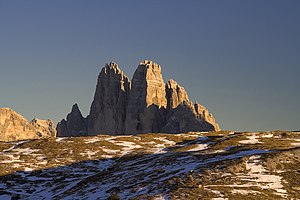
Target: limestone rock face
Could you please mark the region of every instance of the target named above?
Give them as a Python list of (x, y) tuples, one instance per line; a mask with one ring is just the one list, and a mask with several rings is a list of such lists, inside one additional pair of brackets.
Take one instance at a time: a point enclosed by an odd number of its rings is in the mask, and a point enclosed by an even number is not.
[(74, 104), (72, 108), (71, 113), (68, 114), (66, 120), (64, 119), (60, 122), (58, 123), (57, 128), (57, 136), (61, 137), (78, 136), (82, 136), (87, 135), (87, 122), (85, 118), (82, 115), (77, 104)]
[(133, 76), (129, 100), (127, 108), (127, 113), (125, 127), (126, 125), (126, 134), (148, 133), (151, 132), (159, 132), (164, 122), (165, 109), (167, 105), (166, 93), (165, 88), (165, 84), (162, 77), (161, 68), (157, 63), (148, 60), (144, 60), (146, 61), (141, 62), (138, 67)]
[(167, 108), (170, 109), (176, 108), (176, 107), (184, 101), (189, 101), (188, 95), (184, 88), (177, 83), (177, 82), (172, 79), (166, 83), (166, 90), (167, 104)]
[(49, 119), (47, 120), (43, 120), (35, 118), (29, 123), (34, 126), (38, 132), (39, 136), (42, 137), (56, 137), (56, 130), (53, 121)]
[(115, 135), (123, 135), (145, 133), (155, 133), (159, 132), (176, 133), (194, 131), (208, 131), (219, 130), (218, 125), (213, 117), (206, 108), (198, 103), (194, 104), (190, 101), (187, 93), (183, 87), (179, 85), (175, 80), (169, 80), (165, 85), (161, 71), (161, 66), (154, 62), (146, 59), (139, 64), (130, 83), (126, 75), (120, 70), (117, 64), (113, 62), (106, 64), (99, 74), (94, 99), (92, 103), (89, 116), (87, 118), (83, 118), (79, 110), (75, 107), (69, 115), (66, 120), (62, 120), (57, 127), (58, 136), (73, 136), (85, 134), (90, 135), (104, 134)]
[(21, 115), (18, 113), (9, 108), (0, 108), (0, 141), (11, 141), (18, 140), (37, 139), (42, 138), (55, 137), (56, 133), (56, 131), (51, 120), (42, 120), (34, 119), (31, 123)]
[[(212, 115), (208, 113), (207, 108), (206, 110), (203, 106), (199, 109), (199, 104), (195, 104), (195, 106), (192, 102), (188, 101), (184, 101), (175, 108), (169, 111), (169, 113), (167, 117), (166, 124), (162, 129), (161, 132), (168, 133), (178, 133), (194, 131), (210, 131), (215, 130), (215, 131), (219, 130), (219, 128), (217, 124), (216, 124)], [(210, 121), (207, 120), (209, 119)]]
[(215, 119), (211, 113), (209, 113), (209, 111), (202, 105), (197, 102), (194, 104), (195, 112), (197, 113), (196, 118), (206, 122), (212, 125), (213, 126), (213, 130), (218, 131), (220, 131), (219, 125), (216, 123)]
[(124, 124), (126, 116), (126, 108), (130, 87), (130, 81), (119, 68), (117, 64), (112, 62), (106, 65), (101, 71), (99, 75), (93, 102), (92, 103), (88, 120), (88, 131), (89, 135), (102, 134), (109, 134), (113, 135), (124, 134)]

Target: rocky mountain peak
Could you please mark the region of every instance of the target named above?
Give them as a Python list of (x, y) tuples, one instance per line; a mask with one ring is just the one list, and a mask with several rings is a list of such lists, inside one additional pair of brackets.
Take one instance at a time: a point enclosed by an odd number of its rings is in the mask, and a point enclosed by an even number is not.
[(77, 103), (75, 103), (72, 107), (71, 113), (74, 115), (81, 115), (82, 117), (82, 115)]
[(111, 63), (106, 63), (104, 68), (103, 69), (105, 74), (109, 73), (113, 73), (117, 74), (124, 75), (123, 71), (119, 68), (118, 64), (113, 61), (109, 62)]
[(167, 103), (165, 96), (165, 84), (162, 76), (161, 69), (160, 65), (150, 60), (141, 61), (137, 69), (134, 73), (132, 81), (132, 88), (131, 93), (133, 94), (132, 98), (136, 98), (136, 95), (139, 95), (141, 103), (141, 107), (146, 105), (146, 107), (153, 105), (155, 105), (159, 107), (166, 107)]
[(64, 119), (59, 122), (57, 126), (57, 135), (60, 136), (78, 136), (87, 135), (87, 120), (83, 117), (81, 112), (77, 104), (74, 104), (72, 107), (71, 112), (67, 115), (66, 120)]
[(143, 133), (154, 132), (158, 132), (161, 128), (164, 121), (164, 115), (162, 110), (166, 108), (167, 104), (165, 85), (162, 75), (161, 71), (161, 67), (156, 63), (149, 60), (141, 61), (138, 67), (134, 73), (133, 78), (131, 82), (131, 87), (130, 94), (126, 111), (126, 120), (125, 124), (126, 128), (126, 133), (130, 134)]
[(130, 86), (130, 82), (128, 78), (118, 66), (115, 62), (111, 62), (104, 67), (99, 74), (94, 99), (91, 106), (88, 124), (88, 134), (98, 134), (102, 133), (113, 134), (124, 134), (124, 126), (126, 107), (128, 99)]
[[(85, 120), (82, 116), (77, 105), (73, 105), (72, 112), (68, 115), (67, 120), (62, 120), (58, 127), (58, 132), (60, 136), (61, 130), (66, 130), (65, 134), (75, 134), (75, 132), (68, 132), (68, 130), (81, 130), (84, 125), (83, 120), (87, 126), (87, 131), (88, 135), (106, 134), (115, 135), (132, 134), (156, 132), (161, 132), (176, 133), (190, 131), (206, 131), (218, 129), (218, 126), (210, 123), (215, 123), (214, 119), (210, 113), (204, 108), (199, 105), (195, 105), (191, 102), (185, 89), (172, 79), (165, 83), (163, 79), (161, 66), (155, 62), (150, 60), (145, 60), (140, 62), (135, 72), (131, 81), (127, 77), (115, 62), (111, 62), (103, 67), (98, 77), (96, 89), (89, 116)], [(75, 127), (74, 123), (81, 123), (80, 127)]]
[(161, 66), (155, 62), (151, 60), (144, 60), (139, 63), (139, 67), (146, 67), (147, 69), (151, 69), (156, 71), (160, 71), (158, 72), (161, 73)]

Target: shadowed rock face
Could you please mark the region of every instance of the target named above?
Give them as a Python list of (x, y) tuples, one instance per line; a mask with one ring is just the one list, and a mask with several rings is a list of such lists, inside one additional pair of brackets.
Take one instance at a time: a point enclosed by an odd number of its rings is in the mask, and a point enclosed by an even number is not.
[(74, 104), (71, 111), (72, 112), (67, 115), (67, 120), (63, 119), (62, 121), (58, 123), (57, 128), (57, 136), (82, 136), (87, 135), (87, 121), (82, 115), (77, 104)]
[[(134, 74), (131, 83), (125, 74), (120, 70), (117, 64), (113, 62), (106, 64), (99, 74), (94, 99), (90, 110), (90, 114), (85, 120), (82, 116), (79, 110), (80, 115), (74, 111), (71, 112), (70, 119), (63, 120), (57, 125), (58, 136), (73, 136), (86, 134), (83, 130), (87, 130), (88, 135), (106, 134), (115, 135), (133, 134), (157, 132), (178, 133), (192, 131), (203, 131), (220, 130), (213, 117), (206, 108), (198, 103), (194, 104), (189, 100), (188, 95), (184, 88), (175, 81), (170, 79), (165, 85), (161, 71), (161, 66), (154, 62), (149, 60), (141, 61)], [(85, 127), (83, 121), (85, 121)]]
[[(216, 131), (220, 130), (218, 125), (215, 123), (214, 119), (211, 114), (208, 113), (207, 109), (205, 109), (202, 105), (202, 111), (199, 107), (199, 110), (195, 108), (198, 108), (199, 104), (193, 104), (192, 102), (188, 101), (183, 101), (183, 102), (179, 104), (176, 108), (169, 110), (166, 122), (166, 125), (162, 128), (161, 132), (168, 133), (179, 133), (193, 131), (205, 131), (216, 130)], [(209, 116), (204, 116), (203, 113), (207, 114)], [(201, 113), (197, 112), (201, 110)]]
[(18, 113), (9, 108), (0, 108), (0, 141), (12, 141), (16, 140), (37, 139), (42, 138), (55, 137), (56, 135), (56, 131), (54, 125), (53, 127), (54, 123), (50, 120), (46, 120), (34, 119), (30, 122), (21, 115)]

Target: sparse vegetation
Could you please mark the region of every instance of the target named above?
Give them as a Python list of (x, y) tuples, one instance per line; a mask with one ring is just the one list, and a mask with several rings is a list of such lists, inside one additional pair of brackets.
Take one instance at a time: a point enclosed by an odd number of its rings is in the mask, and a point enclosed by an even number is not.
[[(297, 199), (300, 195), (300, 173), (298, 167), (300, 163), (300, 133), (281, 131), (253, 133), (248, 132), (236, 133), (227, 131), (223, 132), (194, 133), (180, 134), (143, 134), (135, 136), (112, 136), (102, 135), (91, 137), (35, 140), (22, 142), (0, 143), (0, 197), (6, 191), (5, 187), (9, 187), (11, 196), (18, 194), (22, 199), (32, 195), (40, 195), (36, 188), (40, 187), (52, 192), (56, 200), (74, 195), (84, 198), (89, 194), (95, 194), (107, 199), (153, 199), (164, 196), (174, 199), (206, 199), (217, 198), (240, 199), (269, 199)], [(269, 182), (264, 182), (266, 176), (275, 177)], [(256, 172), (252, 170), (261, 170)]]

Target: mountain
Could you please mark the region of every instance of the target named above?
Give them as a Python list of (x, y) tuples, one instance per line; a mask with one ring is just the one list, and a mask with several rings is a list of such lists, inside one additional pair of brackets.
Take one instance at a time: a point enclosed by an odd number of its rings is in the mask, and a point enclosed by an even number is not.
[(34, 119), (30, 122), (26, 119), (20, 114), (9, 108), (0, 108), (0, 141), (12, 141), (17, 140), (36, 139), (52, 137), (56, 137), (56, 130), (54, 126), (54, 123), (50, 120), (46, 120)]
[[(77, 114), (72, 111), (68, 116), (70, 119), (63, 119), (57, 126), (57, 132), (59, 136), (78, 136), (103, 134), (116, 135), (124, 135), (146, 133), (157, 133), (161, 132), (170, 133), (177, 133), (193, 131), (218, 131), (220, 129), (214, 118), (205, 107), (197, 103), (193, 103), (189, 100), (188, 95), (184, 88), (172, 79), (165, 83), (161, 72), (161, 66), (154, 62), (149, 60), (143, 60), (138, 66), (131, 81), (123, 72), (115, 62), (108, 63), (102, 69), (98, 77), (94, 99), (91, 106), (89, 116), (83, 118), (77, 106)], [(78, 120), (83, 122), (78, 126)], [(70, 116), (74, 116), (76, 120), (70, 118)]]
[(106, 64), (99, 74), (94, 99), (91, 106), (90, 113), (88, 120), (88, 131), (89, 135), (95, 135), (99, 133), (118, 134), (124, 134), (125, 130), (125, 125), (124, 123), (126, 115), (126, 105), (127, 105), (130, 88), (130, 82), (126, 75), (121, 71), (116, 63), (112, 62), (110, 64)]
[(129, 136), (119, 136), (103, 135), (84, 137), (56, 138), (10, 142), (0, 142), (0, 199), (129, 199), (167, 199), (171, 200), (182, 199), (300, 199), (300, 175), (299, 171), (300, 157), (300, 132), (277, 131), (256, 133), (252, 132), (242, 132), (222, 131), (220, 132), (192, 132), (181, 134), (141, 134)]
[(67, 115), (67, 120), (63, 120), (57, 124), (57, 136), (60, 137), (65, 135), (74, 136), (78, 136), (87, 135), (87, 121), (82, 115), (77, 104), (74, 104), (71, 111), (72, 112)]

